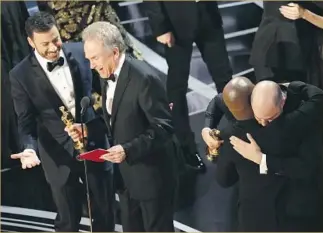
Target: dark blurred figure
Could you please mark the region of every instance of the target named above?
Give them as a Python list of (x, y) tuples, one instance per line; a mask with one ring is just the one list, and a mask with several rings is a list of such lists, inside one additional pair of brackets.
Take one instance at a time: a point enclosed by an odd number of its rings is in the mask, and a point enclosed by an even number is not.
[(151, 2), (146, 1), (145, 7), (153, 33), (157, 41), (165, 45), (166, 53), (166, 60), (168, 64), (167, 92), (169, 101), (174, 104), (173, 111), (173, 119), (176, 134), (183, 148), (184, 154), (191, 158), (191, 163), (203, 167), (203, 165), (198, 155), (193, 133), (190, 127), (189, 120), (186, 96), (188, 85), (188, 81), (193, 45), (194, 41), (201, 53), (203, 59), (206, 64), (218, 91), (221, 92), (226, 84), (232, 77), (232, 73), (226, 49), (221, 16), (216, 2), (182, 1), (168, 2), (165, 1)]
[(30, 53), (31, 49), (28, 44), (26, 40), (27, 36), (24, 30), (24, 25), (25, 21), (29, 16), (26, 6), (24, 1), (11, 1), (13, 2), (5, 1), (1, 1), (1, 56), (6, 62), (7, 67), (7, 71), (11, 70), (14, 66), (20, 62), (24, 57)]
[(296, 21), (306, 21), (312, 25), (313, 29), (313, 34), (312, 32), (313, 40), (311, 43), (305, 44), (310, 51), (307, 72), (307, 82), (319, 87), (323, 88), (323, 55), (322, 51), (323, 41), (323, 2), (312, 1), (312, 6), (304, 6), (294, 3), (290, 3), (284, 6), (280, 7), (280, 11), (282, 15), (286, 18), (290, 20)]
[[(289, 1), (280, 1), (268, 2), (264, 1), (264, 11), (261, 23), (254, 39), (250, 62), (255, 68), (256, 77), (257, 81), (266, 80), (270, 80), (278, 82), (299, 80), (322, 88), (323, 64), (321, 58), (320, 49), (322, 46), (322, 30), (303, 19), (293, 20), (286, 18), (281, 12), (281, 7), (286, 6), (294, 8), (296, 4)], [(315, 13), (322, 15), (322, 9), (320, 5), (313, 1), (297, 1), (298, 5)]]
[(7, 68), (8, 66), (4, 59), (1, 59), (1, 160), (2, 168), (10, 167), (15, 164), (18, 165), (20, 164), (10, 159), (10, 155), (13, 153), (17, 153), (20, 149), (19, 142), (17, 124), (16, 118), (14, 110), (13, 103), (11, 95), (10, 90), (9, 76)]
[(24, 23), (29, 15), (24, 1), (12, 1), (14, 2), (1, 1), (1, 157), (2, 167), (7, 167), (17, 163), (10, 159), (10, 155), (19, 151), (19, 143), (16, 118), (13, 106), (13, 104), (10, 92), (9, 71), (26, 56), (30, 52), (30, 48), (26, 40), (26, 35), (24, 31)]

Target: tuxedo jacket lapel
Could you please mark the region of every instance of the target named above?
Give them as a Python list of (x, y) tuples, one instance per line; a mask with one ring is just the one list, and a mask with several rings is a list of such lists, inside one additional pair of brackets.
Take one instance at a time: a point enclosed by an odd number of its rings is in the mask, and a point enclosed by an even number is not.
[(83, 97), (84, 94), (82, 82), (82, 76), (80, 71), (79, 66), (77, 62), (70, 52), (67, 52), (63, 46), (63, 51), (65, 55), (67, 62), (69, 66), (72, 79), (73, 83), (74, 92), (75, 100), (75, 117), (76, 121), (79, 121), (80, 119), (80, 111), (81, 109), (80, 102)]
[(111, 138), (111, 124), (110, 126), (111, 115), (107, 112), (106, 103), (107, 98), (106, 94), (108, 87), (108, 85), (107, 80), (101, 78), (100, 80), (101, 84), (102, 100), (102, 109), (104, 117), (104, 120), (108, 129), (108, 131), (110, 135), (108, 135), (108, 138)]
[(59, 109), (60, 106), (65, 106), (66, 110), (67, 109), (63, 102), (57, 94), (55, 90), (49, 80), (46, 74), (37, 60), (35, 56), (36, 55), (31, 55), (30, 60), (30, 61), (32, 65), (32, 70), (34, 73), (33, 77), (34, 75), (35, 83), (40, 86), (41, 86), (44, 92), (43, 96), (48, 99), (49, 104), (53, 107), (56, 113), (60, 116), (62, 115), (62, 114)]
[(117, 83), (114, 95), (112, 107), (112, 114), (111, 118), (112, 122), (111, 121), (112, 131), (113, 129), (114, 123), (116, 119), (116, 114), (117, 116), (119, 104), (122, 99), (124, 93), (127, 87), (130, 80), (129, 72), (130, 68), (130, 57), (126, 56), (126, 58), (122, 67), (119, 77), (117, 77)]

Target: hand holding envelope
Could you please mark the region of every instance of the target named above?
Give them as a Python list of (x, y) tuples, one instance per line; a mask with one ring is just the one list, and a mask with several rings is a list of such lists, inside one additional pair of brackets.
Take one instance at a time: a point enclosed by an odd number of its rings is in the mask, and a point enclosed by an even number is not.
[(77, 157), (79, 161), (80, 160), (86, 160), (94, 162), (101, 162), (108, 161), (114, 163), (119, 163), (123, 162), (126, 156), (123, 148), (121, 145), (117, 145), (112, 147), (107, 150), (101, 149), (92, 150), (92, 151), (81, 154)]
[(108, 153), (105, 154), (100, 157), (102, 159), (109, 161), (113, 163), (120, 163), (124, 161), (126, 157), (125, 151), (121, 145), (117, 145), (112, 147), (107, 150)]

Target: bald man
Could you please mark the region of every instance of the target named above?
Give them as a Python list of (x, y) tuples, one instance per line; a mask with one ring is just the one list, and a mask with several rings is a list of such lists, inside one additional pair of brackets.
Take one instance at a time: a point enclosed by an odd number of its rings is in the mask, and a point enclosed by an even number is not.
[[(287, 90), (282, 89), (277, 83), (270, 81), (263, 81), (258, 83), (253, 91), (251, 98), (251, 104), (255, 114), (255, 117), (261, 125), (265, 126), (280, 115), (284, 106), (287, 96)], [(298, 82), (294, 82), (291, 86), (292, 89), (298, 87), (294, 87), (295, 83), (299, 85), (303, 85)]]
[[(209, 103), (207, 108), (205, 112), (205, 120), (204, 127), (201, 132), (202, 137), (204, 141), (211, 150), (214, 149), (218, 149), (222, 143), (224, 141), (220, 140), (216, 140), (211, 136), (210, 135), (210, 131), (215, 128), (217, 128), (223, 116), (227, 119), (228, 123), (231, 124), (235, 122), (236, 120), (235, 118), (229, 110), (224, 101), (223, 97), (223, 93), (219, 93), (221, 94), (216, 95)], [(234, 78), (232, 81), (233, 83), (238, 82), (242, 82), (242, 81), (250, 85), (251, 91), (250, 89), (251, 92), (255, 84), (252, 84), (250, 80), (244, 77), (237, 77), (239, 78)], [(249, 101), (250, 93), (245, 98), (241, 98), (241, 101), (245, 99), (247, 101)], [(237, 107), (233, 107), (233, 109), (235, 108), (239, 108), (239, 106), (243, 106), (241, 104), (237, 103)]]
[[(253, 85), (248, 79), (242, 78), (236, 78), (227, 84), (223, 92), (223, 100), (237, 121), (222, 131), (221, 136), (224, 140), (223, 146), (221, 147), (216, 176), (219, 183), (223, 186), (227, 187), (239, 182), (239, 230), (246, 231), (275, 231), (288, 228), (286, 225), (286, 217), (285, 190), (291, 175), (298, 178), (309, 177), (308, 173), (312, 171), (315, 166), (314, 157), (305, 159), (310, 169), (302, 169), (301, 164), (301, 158), (296, 158), (289, 155), (297, 155), (297, 151), (290, 146), (284, 144), (282, 140), (285, 136), (284, 131), (288, 129), (279, 124), (274, 127), (269, 127), (263, 128), (254, 118), (252, 109), (249, 102), (253, 87)], [(250, 140), (252, 145), (257, 144), (250, 135), (245, 135), (249, 132), (256, 140), (259, 146), (255, 152), (249, 149), (248, 153), (249, 157), (245, 159), (235, 151), (237, 148), (230, 145), (238, 137), (246, 141)], [(298, 115), (307, 115), (302, 113), (308, 111), (313, 112), (311, 100), (318, 96), (322, 99), (322, 95), (304, 91), (309, 95), (303, 99), (307, 100), (305, 104), (292, 113), (285, 117), (290, 120), (297, 119)], [(272, 165), (272, 170), (262, 167), (262, 162), (267, 156), (267, 161)], [(313, 148), (317, 145), (317, 141), (310, 140), (304, 148)], [(314, 227), (316, 222), (311, 222), (311, 224), (306, 225), (304, 230), (310, 230)], [(303, 229), (294, 222), (296, 231)], [(291, 164), (292, 166), (283, 167), (284, 164)], [(260, 174), (262, 169), (264, 173), (268, 174)], [(298, 152), (304, 155), (306, 153)], [(299, 201), (295, 203), (299, 205)], [(237, 137), (230, 137), (233, 135)]]

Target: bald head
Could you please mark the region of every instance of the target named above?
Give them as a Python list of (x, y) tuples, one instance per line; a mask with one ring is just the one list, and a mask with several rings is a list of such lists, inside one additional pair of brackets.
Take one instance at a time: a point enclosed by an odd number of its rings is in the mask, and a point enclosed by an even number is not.
[(280, 86), (276, 83), (272, 81), (260, 81), (254, 88), (251, 98), (251, 102), (252, 108), (254, 112), (255, 117), (258, 121), (260, 123), (264, 126), (268, 124), (271, 121), (278, 117), (280, 114), (285, 101), (285, 99), (281, 90)]
[(230, 111), (237, 120), (245, 120), (253, 118), (253, 114), (250, 103), (250, 98), (254, 85), (248, 78), (242, 77), (236, 77), (231, 80), (225, 87), (223, 91), (223, 99), (226, 105)]

